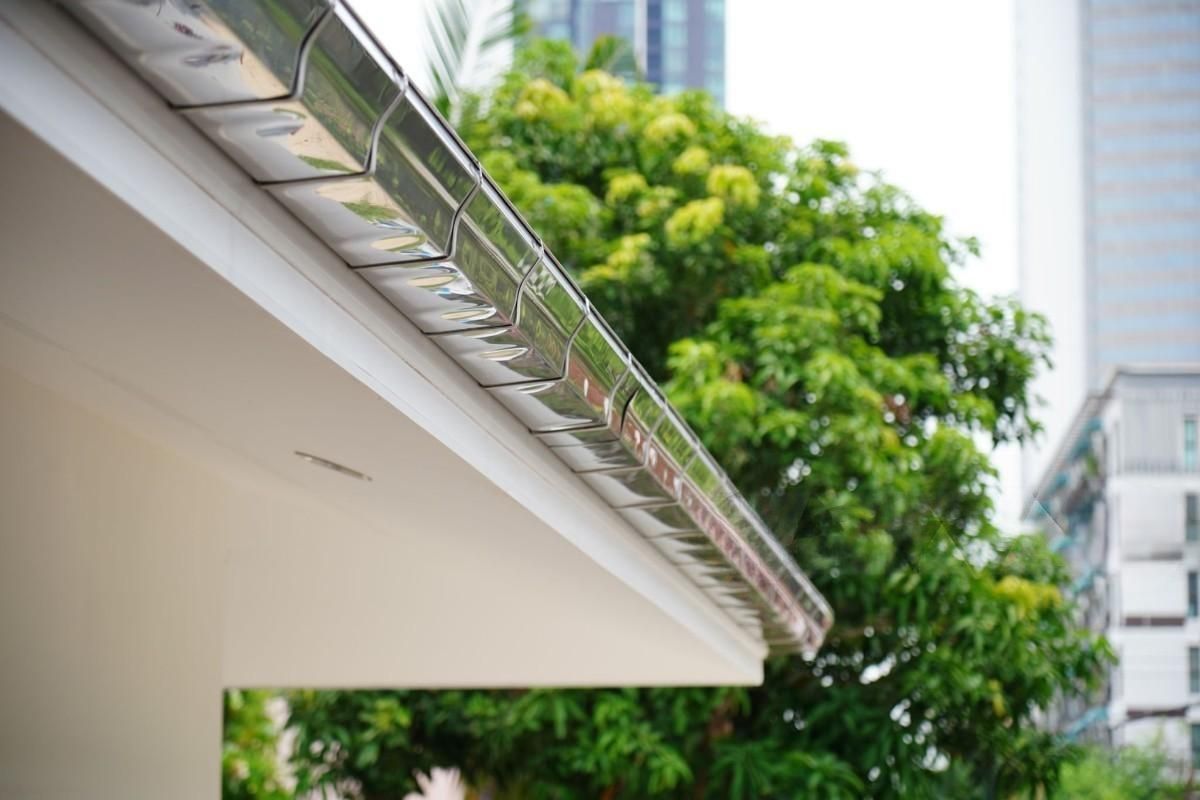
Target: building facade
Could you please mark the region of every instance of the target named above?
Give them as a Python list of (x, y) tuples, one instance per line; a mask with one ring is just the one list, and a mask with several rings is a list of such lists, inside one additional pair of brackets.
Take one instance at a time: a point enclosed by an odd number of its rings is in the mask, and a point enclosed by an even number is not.
[(1073, 412), (1089, 393), (1096, 392), (1111, 370), (1125, 364), (1172, 363), (1200, 361), (1200, 3), (1135, 0), (1018, 0), (1016, 20), (1019, 172), (1020, 290), (1024, 304), (1048, 316), (1056, 339), (1055, 369), (1042, 377), (1036, 389), (1052, 403), (1044, 414), (1050, 448), (1028, 450), (1023, 461), (1025, 491), (1044, 470), (1054, 444), (1065, 434)]
[(525, 0), (519, 7), (529, 16), (538, 32), (544, 37), (569, 40), (580, 53), (586, 54), (599, 36), (611, 34), (632, 44), (638, 70), (647, 81), (668, 94), (691, 88), (706, 89), (723, 106), (725, 89), (725, 0)]
[(1200, 446), (1197, 429), (1200, 424), (1200, 366), (1116, 369), (1104, 389), (1084, 402), (1038, 484), (1031, 517), (1069, 565), (1073, 578), (1069, 591), (1080, 604), (1081, 623), (1108, 637), (1119, 659), (1098, 693), (1065, 698), (1050, 714), (1049, 725), (1073, 737), (1120, 745), (1160, 741), (1178, 763), (1200, 766)]

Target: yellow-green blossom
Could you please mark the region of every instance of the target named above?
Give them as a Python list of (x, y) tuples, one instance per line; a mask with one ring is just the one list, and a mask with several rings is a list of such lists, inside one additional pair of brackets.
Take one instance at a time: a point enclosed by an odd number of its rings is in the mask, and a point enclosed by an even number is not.
[(633, 172), (620, 174), (611, 178), (605, 197), (606, 202), (610, 205), (616, 205), (647, 190), (647, 182), (641, 174)]
[(732, 205), (752, 208), (757, 206), (761, 191), (753, 175), (747, 168), (737, 165), (719, 165), (712, 168), (708, 176), (706, 185), (709, 193), (726, 201)]
[(631, 279), (631, 274), (640, 266), (644, 265), (647, 260), (646, 251), (651, 242), (651, 237), (644, 233), (625, 235), (619, 238), (614, 249), (607, 257), (603, 263), (585, 269), (580, 277), (585, 290), (594, 289), (608, 283), (619, 284), (627, 284)]
[(640, 221), (644, 224), (652, 224), (667, 213), (673, 207), (678, 193), (670, 187), (656, 186), (646, 192), (645, 196), (640, 199), (635, 210)]
[(710, 169), (710, 160), (708, 151), (704, 148), (699, 146), (688, 146), (673, 162), (672, 169), (677, 174), (704, 174)]
[(600, 70), (589, 70), (578, 76), (573, 85), (573, 93), (578, 97), (592, 119), (602, 127), (613, 127), (628, 122), (634, 115), (635, 105), (627, 86), (622, 80)]
[(1014, 575), (1007, 575), (995, 584), (993, 592), (1013, 603), (1022, 618), (1033, 612), (1048, 608), (1058, 607), (1062, 600), (1058, 587), (1048, 584), (1037, 583)]
[(695, 135), (696, 131), (695, 125), (686, 115), (676, 112), (671, 112), (659, 116), (652, 120), (646, 127), (644, 131), (645, 136), (653, 140), (671, 141), (689, 138)]
[(665, 231), (669, 242), (675, 246), (691, 244), (704, 240), (713, 234), (723, 221), (725, 204), (718, 196), (692, 201), (675, 211), (665, 224)]
[(516, 115), (526, 120), (545, 119), (550, 117), (569, 108), (571, 104), (569, 96), (559, 87), (547, 80), (539, 78), (530, 81), (522, 90), (514, 110)]
[(624, 272), (633, 268), (651, 242), (651, 237), (645, 233), (638, 233), (620, 237), (615, 248), (606, 259), (607, 263), (618, 270)]
[(615, 90), (625, 90), (625, 83), (618, 78), (604, 71), (592, 69), (584, 72), (577, 76), (574, 85), (574, 93), (578, 96), (585, 96)]

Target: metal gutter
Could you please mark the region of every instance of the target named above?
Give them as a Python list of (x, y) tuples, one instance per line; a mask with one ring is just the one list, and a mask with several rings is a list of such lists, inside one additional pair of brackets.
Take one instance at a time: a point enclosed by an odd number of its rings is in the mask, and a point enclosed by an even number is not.
[(453, 131), (346, 4), (321, 0), (70, 0), (65, 7), (158, 92), (446, 353), (738, 623), (780, 651), (816, 651), (833, 620), (830, 608), (589, 301)]

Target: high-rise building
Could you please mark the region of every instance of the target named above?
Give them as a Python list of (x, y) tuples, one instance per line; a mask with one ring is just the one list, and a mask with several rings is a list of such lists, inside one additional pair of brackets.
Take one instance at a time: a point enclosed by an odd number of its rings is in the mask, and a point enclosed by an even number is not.
[(1070, 566), (1083, 624), (1108, 636), (1120, 659), (1098, 694), (1064, 698), (1049, 714), (1048, 723), (1070, 735), (1119, 744), (1159, 740), (1182, 762), (1200, 766), (1200, 472), (1197, 462), (1197, 426), (1200, 415), (1200, 0), (1016, 0), (1020, 291), (1025, 305), (1048, 316), (1055, 339), (1054, 365), (1033, 387), (1049, 404), (1042, 412), (1047, 436), (1023, 452), (1023, 480), (1031, 515)]
[(569, 40), (580, 53), (587, 53), (600, 35), (613, 35), (628, 41), (632, 46), (638, 68), (645, 79), (667, 94), (690, 88), (707, 89), (723, 106), (725, 85), (725, 0), (524, 0), (518, 5), (530, 18), (542, 36)]
[(1114, 370), (1104, 388), (1080, 408), (1035, 489), (1039, 502), (1030, 516), (1069, 565), (1074, 581), (1067, 590), (1078, 604), (1081, 624), (1108, 637), (1119, 659), (1098, 692), (1062, 698), (1049, 712), (1047, 723), (1070, 736), (1117, 745), (1158, 742), (1180, 766), (1200, 767), (1200, 440), (1200, 366), (1122, 367)]
[(1044, 413), (1048, 446), (1027, 451), (1023, 463), (1025, 489), (1028, 493), (1077, 407), (1120, 364), (1200, 362), (1200, 3), (1195, 0), (1017, 0), (1016, 8), (1019, 173), (1020, 281), (1023, 302), (1050, 317), (1056, 342), (1055, 367), (1034, 388), (1051, 403)]

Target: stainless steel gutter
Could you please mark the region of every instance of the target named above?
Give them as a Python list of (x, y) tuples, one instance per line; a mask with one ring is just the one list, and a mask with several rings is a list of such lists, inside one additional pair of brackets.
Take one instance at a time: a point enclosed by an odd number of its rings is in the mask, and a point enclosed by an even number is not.
[(739, 624), (781, 651), (816, 651), (832, 621), (830, 608), (588, 300), (471, 153), (346, 4), (321, 0), (72, 0), (63, 4), (82, 24), (111, 47), (177, 111), (192, 122), (460, 366)]

